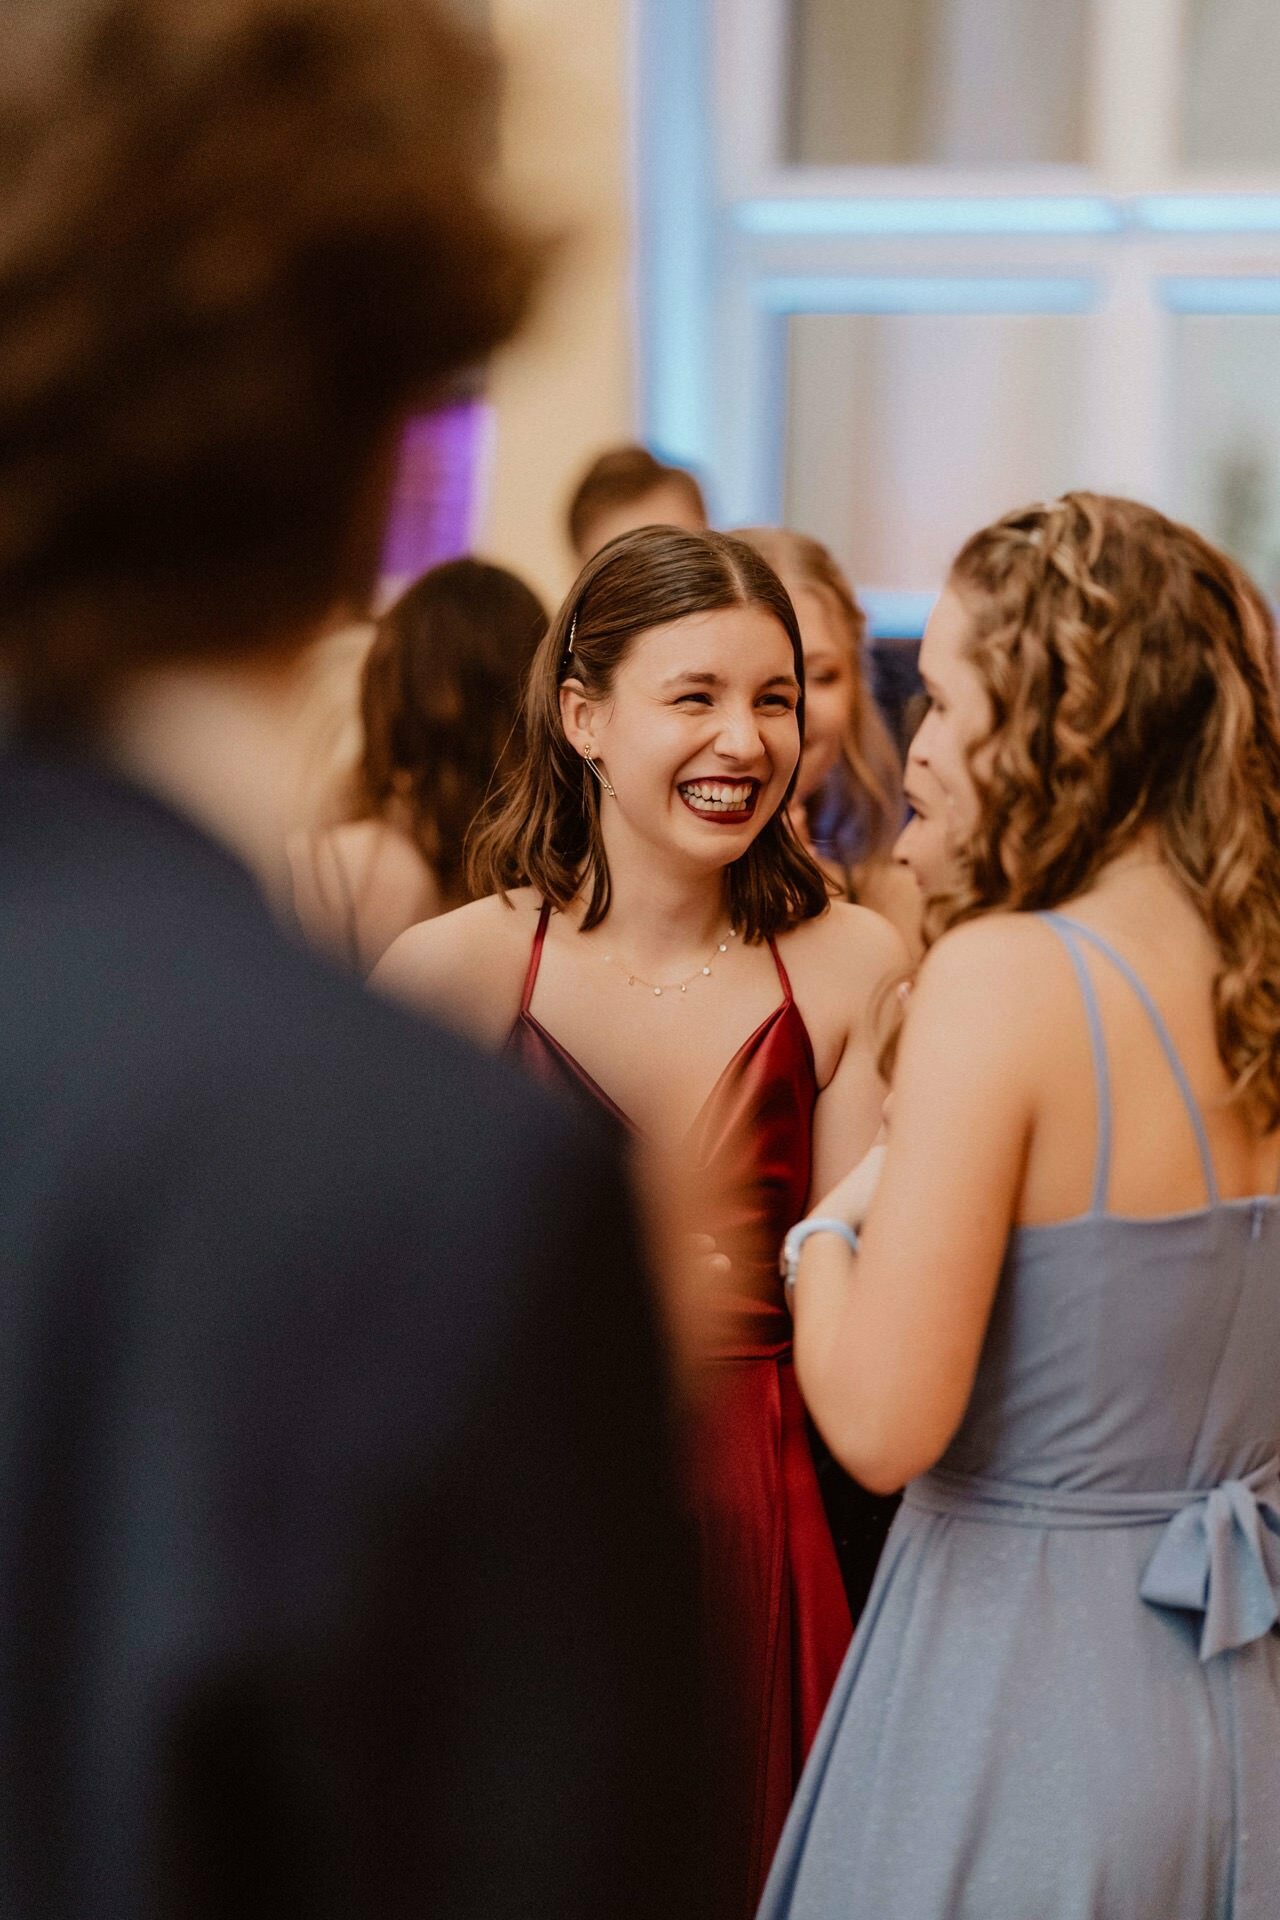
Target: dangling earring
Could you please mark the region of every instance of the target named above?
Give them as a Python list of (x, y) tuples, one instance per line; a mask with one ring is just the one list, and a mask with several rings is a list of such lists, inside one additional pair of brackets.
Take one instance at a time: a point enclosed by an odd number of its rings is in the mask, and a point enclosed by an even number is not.
[(601, 769), (596, 765), (594, 756), (591, 750), (583, 748), (583, 756), (588, 766), (607, 793), (612, 797), (616, 797), (616, 790)]

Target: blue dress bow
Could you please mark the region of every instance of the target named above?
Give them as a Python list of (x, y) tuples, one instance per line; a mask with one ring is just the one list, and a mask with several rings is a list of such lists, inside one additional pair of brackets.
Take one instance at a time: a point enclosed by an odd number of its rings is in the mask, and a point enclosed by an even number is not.
[(1261, 1638), (1280, 1620), (1280, 1470), (1273, 1460), (1244, 1479), (1228, 1480), (1181, 1509), (1168, 1523), (1147, 1566), (1140, 1588), (1141, 1598), (1154, 1605), (1204, 1614), (1198, 1654), (1202, 1662)]

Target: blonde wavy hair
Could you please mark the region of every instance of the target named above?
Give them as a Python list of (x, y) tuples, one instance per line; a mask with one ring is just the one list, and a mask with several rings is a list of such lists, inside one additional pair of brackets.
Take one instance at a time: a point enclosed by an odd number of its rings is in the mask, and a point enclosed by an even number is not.
[(849, 581), (828, 548), (813, 537), (784, 528), (754, 527), (740, 530), (735, 536), (753, 547), (788, 585), (814, 590), (833, 612), (845, 642), (852, 673), (853, 697), (851, 715), (839, 762), (828, 781), (806, 804), (811, 834), (824, 825), (820, 838), (830, 843), (830, 851), (851, 866), (887, 859), (903, 822), (902, 769), (890, 734), (869, 687), (864, 662), (868, 622)]
[(987, 911), (1049, 909), (1081, 891), (1146, 828), (1158, 830), (1164, 858), (1201, 912), (1222, 957), (1212, 990), (1217, 1044), (1236, 1097), (1267, 1131), (1280, 1123), (1280, 712), (1275, 621), (1262, 595), (1242, 569), (1193, 530), (1135, 502), (1082, 492), (1011, 513), (974, 535), (959, 552), (949, 579), (974, 622), (969, 650), (990, 702), (991, 728), (969, 751), (980, 806), (978, 824), (958, 851), (958, 884), (931, 912), (931, 934)]

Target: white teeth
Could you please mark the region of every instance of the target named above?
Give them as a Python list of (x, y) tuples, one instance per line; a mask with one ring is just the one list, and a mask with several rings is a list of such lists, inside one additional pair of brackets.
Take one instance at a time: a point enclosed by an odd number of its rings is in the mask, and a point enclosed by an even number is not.
[(751, 784), (733, 786), (725, 784), (690, 783), (680, 788), (684, 797), (701, 811), (710, 812), (741, 812), (749, 805), (754, 790)]

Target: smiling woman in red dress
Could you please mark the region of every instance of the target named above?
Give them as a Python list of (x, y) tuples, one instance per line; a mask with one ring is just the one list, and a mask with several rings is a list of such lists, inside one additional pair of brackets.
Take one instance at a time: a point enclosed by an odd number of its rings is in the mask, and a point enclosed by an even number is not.
[(696, 1329), (697, 1386), (692, 1481), (703, 1552), (731, 1871), (730, 1912), (752, 1912), (797, 1778), (850, 1635), (850, 1621), (807, 1443), (776, 1259), (786, 1227), (862, 1154), (877, 1131), (882, 1100), (874, 1016), (881, 986), (906, 960), (896, 934), (872, 912), (830, 901), (823, 877), (788, 825), (786, 806), (803, 742), (803, 654), (792, 605), (775, 575), (753, 550), (729, 537), (653, 528), (620, 537), (588, 563), (534, 660), (527, 692), (527, 752), (474, 846), (473, 868), (488, 896), (402, 935), (377, 970), (378, 983), (467, 1027), (624, 1127), (728, 1264), (680, 1317)]

